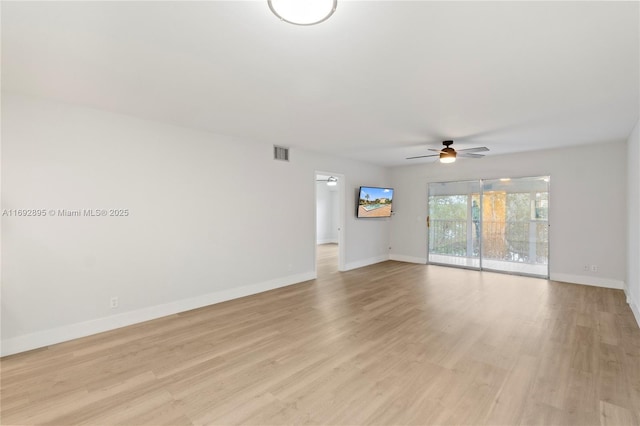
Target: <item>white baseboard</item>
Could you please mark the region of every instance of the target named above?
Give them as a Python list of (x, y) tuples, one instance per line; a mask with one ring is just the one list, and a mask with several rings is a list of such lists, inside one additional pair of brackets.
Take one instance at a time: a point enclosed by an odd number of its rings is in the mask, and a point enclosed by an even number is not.
[(338, 242), (338, 240), (334, 238), (328, 238), (326, 239), (318, 239), (316, 242), (317, 245), (326, 244), (337, 244)]
[(314, 279), (314, 272), (307, 272), (231, 289), (227, 289), (199, 296), (119, 314), (37, 332), (2, 340), (0, 355), (5, 356), (75, 339), (174, 314), (218, 303), (267, 291)]
[(633, 313), (637, 323), (640, 328), (640, 309), (632, 300), (628, 300), (628, 303)]
[(396, 254), (390, 254), (389, 259), (390, 257), (390, 260), (398, 261), (410, 263), (425, 264), (427, 263), (427, 259), (425, 258), (409, 256), (402, 255)]
[(382, 255), (380, 256), (374, 257), (353, 262), (346, 263), (345, 266), (344, 271), (347, 271), (367, 266), (385, 261), (389, 260), (389, 255)]
[(625, 285), (623, 281), (606, 278), (589, 276), (578, 275), (557, 273), (551, 273), (550, 280), (555, 281), (578, 284), (600, 287), (623, 290)]
[(626, 297), (626, 301), (630, 307), (633, 314), (640, 329), (640, 308), (635, 304), (633, 299), (632, 298), (629, 290), (627, 286), (625, 284), (625, 289), (624, 289)]

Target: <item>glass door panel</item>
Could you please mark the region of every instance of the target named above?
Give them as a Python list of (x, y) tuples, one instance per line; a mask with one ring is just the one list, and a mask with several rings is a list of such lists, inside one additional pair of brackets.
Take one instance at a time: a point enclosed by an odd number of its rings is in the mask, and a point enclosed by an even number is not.
[(433, 263), (473, 268), (480, 268), (480, 233), (479, 222), (481, 217), (480, 208), (480, 184), (477, 180), (467, 182), (449, 182), (429, 184), (429, 207), (428, 262)]
[(548, 277), (548, 218), (549, 196), (549, 177), (536, 177), (534, 178), (500, 179), (483, 181), (482, 213), (482, 269)]

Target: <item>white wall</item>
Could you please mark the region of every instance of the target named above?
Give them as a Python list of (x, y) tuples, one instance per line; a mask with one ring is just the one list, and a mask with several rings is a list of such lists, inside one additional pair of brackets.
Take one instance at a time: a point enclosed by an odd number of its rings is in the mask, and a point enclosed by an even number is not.
[(627, 188), (628, 210), (628, 218), (627, 279), (627, 299), (635, 315), (637, 321), (640, 327), (640, 122), (638, 122), (632, 132), (627, 142), (627, 164), (628, 184)]
[[(448, 165), (437, 162), (412, 166), (391, 168), (392, 183), (396, 188), (394, 203), (395, 216), (392, 225), (391, 258), (424, 263), (427, 257), (427, 231), (426, 227), (427, 183), (484, 178), (517, 177), (551, 175), (550, 212), (550, 277), (555, 280), (617, 288), (623, 288), (626, 275), (626, 147), (624, 142), (615, 143), (583, 146), (572, 148), (487, 157), (476, 160), (462, 160)], [(584, 265), (598, 265), (598, 272), (583, 272)]]
[[(291, 150), (291, 163), (272, 160), (272, 145), (250, 142), (93, 109), (2, 93), (2, 209), (129, 209), (129, 217), (2, 217), (2, 354), (9, 354), (313, 278), (315, 246), (315, 170), (332, 170), (345, 174), (345, 264), (348, 269), (388, 259), (389, 222), (355, 219), (356, 192), (359, 185), (388, 186), (388, 173), (384, 168), (295, 149)], [(119, 309), (109, 309), (110, 297), (119, 296)]]
[(317, 223), (316, 230), (316, 239), (318, 244), (334, 243), (338, 243), (338, 220), (339, 208), (337, 186), (329, 186), (324, 182), (316, 182), (316, 219)]
[[(332, 207), (331, 214), (332, 219), (331, 219), (333, 227), (331, 232), (330, 237), (333, 243), (339, 243), (339, 231), (338, 231), (340, 224), (340, 205), (338, 200), (339, 194), (336, 190), (331, 190), (331, 203)], [(347, 210), (347, 214), (354, 214), (355, 207), (350, 206)], [(384, 226), (387, 228), (387, 232), (390, 232), (390, 224), (388, 223)]]

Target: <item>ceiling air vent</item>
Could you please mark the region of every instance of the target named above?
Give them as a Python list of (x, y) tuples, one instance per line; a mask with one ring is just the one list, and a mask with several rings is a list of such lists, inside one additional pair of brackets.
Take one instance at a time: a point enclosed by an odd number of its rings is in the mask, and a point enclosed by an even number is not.
[(274, 159), (277, 160), (285, 161), (289, 161), (289, 148), (285, 147), (279, 146), (274, 145)]

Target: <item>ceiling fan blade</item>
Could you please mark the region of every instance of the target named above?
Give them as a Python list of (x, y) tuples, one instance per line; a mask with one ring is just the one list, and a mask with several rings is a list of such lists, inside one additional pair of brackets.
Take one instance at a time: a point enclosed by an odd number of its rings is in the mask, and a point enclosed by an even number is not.
[(430, 149), (432, 148), (428, 149), (429, 151), (440, 152), (442, 151), (439, 149)]
[(472, 148), (457, 150), (457, 152), (485, 152), (490, 150), (486, 147), (475, 147), (477, 148)]
[(481, 154), (478, 154), (465, 152), (463, 153), (459, 153), (458, 155), (459, 157), (472, 158), (481, 158), (485, 156)]
[(435, 154), (431, 155), (426, 155), (420, 156), (408, 157), (405, 159), (415, 159), (419, 158), (434, 157), (439, 156), (439, 154)]

